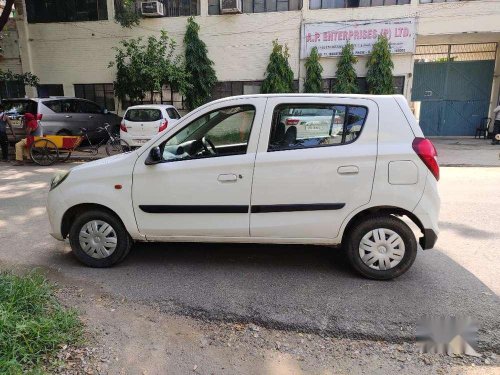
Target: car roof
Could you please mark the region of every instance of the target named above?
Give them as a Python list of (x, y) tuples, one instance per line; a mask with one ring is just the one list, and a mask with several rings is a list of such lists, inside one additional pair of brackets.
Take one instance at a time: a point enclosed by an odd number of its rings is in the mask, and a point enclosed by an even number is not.
[(137, 105), (131, 106), (127, 108), (127, 112), (130, 109), (162, 109), (171, 108), (176, 109), (175, 106), (167, 104), (144, 104), (142, 105)]

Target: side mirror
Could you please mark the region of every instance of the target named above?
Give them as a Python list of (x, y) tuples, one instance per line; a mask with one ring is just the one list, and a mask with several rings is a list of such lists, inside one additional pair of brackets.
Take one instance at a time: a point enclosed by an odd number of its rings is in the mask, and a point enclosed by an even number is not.
[(149, 154), (145, 162), (146, 165), (152, 165), (160, 163), (162, 161), (162, 157), (160, 148), (157, 146), (155, 147), (153, 147), (149, 152)]
[(105, 108), (103, 110), (103, 114), (107, 115), (107, 114), (111, 113)]

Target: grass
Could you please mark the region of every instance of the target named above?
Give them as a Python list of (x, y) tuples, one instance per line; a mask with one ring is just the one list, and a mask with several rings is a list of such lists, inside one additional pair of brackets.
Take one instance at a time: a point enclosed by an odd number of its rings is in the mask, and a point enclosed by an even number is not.
[(38, 272), (32, 272), (23, 276), (18, 276), (10, 273), (0, 272), (0, 374), (43, 374), (47, 365), (63, 344), (70, 345), (80, 343), (82, 338), (82, 325), (75, 310), (62, 307), (54, 296), (53, 286)]

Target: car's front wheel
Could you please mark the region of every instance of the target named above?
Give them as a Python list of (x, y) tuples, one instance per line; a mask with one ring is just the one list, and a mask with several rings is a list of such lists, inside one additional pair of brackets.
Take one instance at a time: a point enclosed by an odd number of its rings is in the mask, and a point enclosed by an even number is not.
[(118, 218), (109, 212), (102, 210), (92, 210), (77, 216), (70, 229), (69, 235), (69, 239), (72, 250), (77, 259), (88, 266), (100, 268), (109, 267), (123, 260), (128, 254), (132, 245), (132, 241), (124, 226)]
[(355, 224), (350, 232), (346, 242), (348, 257), (353, 268), (364, 276), (373, 279), (384, 280), (396, 278), (406, 272), (411, 266), (416, 258), (417, 248), (417, 244), (415, 236), (409, 226), (401, 220), (392, 216), (371, 216)]

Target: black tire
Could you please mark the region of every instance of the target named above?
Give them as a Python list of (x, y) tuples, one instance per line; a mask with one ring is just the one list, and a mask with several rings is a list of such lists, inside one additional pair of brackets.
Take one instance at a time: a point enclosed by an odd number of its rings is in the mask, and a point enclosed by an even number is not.
[(59, 155), (57, 146), (53, 142), (45, 138), (41, 138), (34, 141), (30, 148), (30, 157), (33, 162), (41, 166), (48, 166), (53, 164), (59, 160)]
[(108, 140), (105, 147), (106, 153), (109, 157), (110, 156), (131, 151), (132, 149), (130, 145), (124, 140), (122, 139), (116, 138), (113, 140)]
[[(352, 267), (362, 275), (368, 278), (379, 280), (386, 280), (398, 277), (405, 273), (412, 265), (415, 260), (417, 252), (417, 244), (415, 236), (413, 232), (408, 225), (401, 220), (393, 216), (385, 215), (383, 216), (370, 216), (354, 224), (345, 243), (348, 257)], [(382, 228), (394, 232), (401, 238), (404, 245), (404, 254), (399, 262), (391, 268), (385, 270), (372, 268), (363, 262), (360, 252), (360, 247), (361, 241), (365, 235), (369, 236), (370, 231)], [(373, 263), (373, 267), (378, 267), (383, 268), (385, 265), (380, 266), (378, 260)], [(390, 238), (389, 234), (385, 232), (386, 240)], [(377, 230), (378, 237), (382, 238)], [(387, 251), (382, 247), (382, 251)], [(401, 244), (398, 250), (400, 252)], [(367, 251), (366, 255), (370, 254)]]
[[(73, 253), (79, 261), (88, 266), (96, 268), (102, 268), (109, 267), (124, 260), (128, 254), (133, 244), (132, 239), (119, 219), (113, 214), (103, 210), (92, 210), (77, 216), (70, 229), (69, 234), (69, 240)], [(81, 230), (85, 228), (88, 223), (93, 221), (100, 221), (110, 225), (115, 232), (116, 242), (116, 247), (110, 255), (99, 259), (88, 254), (81, 246), (79, 238)]]
[(62, 164), (63, 163), (69, 160), (71, 156), (72, 152), (70, 151), (64, 150), (60, 150), (59, 153), (59, 160)]

